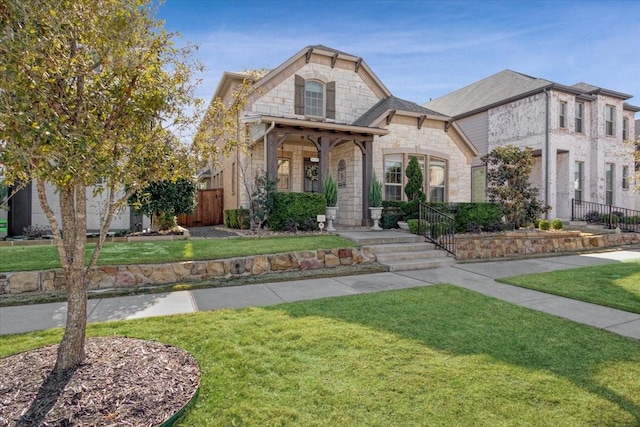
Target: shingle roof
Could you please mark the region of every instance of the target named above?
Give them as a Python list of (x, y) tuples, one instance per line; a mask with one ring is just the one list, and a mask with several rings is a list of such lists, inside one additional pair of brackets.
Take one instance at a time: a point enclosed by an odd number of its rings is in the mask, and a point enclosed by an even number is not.
[[(598, 93), (619, 98), (624, 100), (632, 97), (629, 95), (581, 82), (571, 86), (562, 85), (548, 80), (530, 76), (510, 70), (505, 70), (424, 104), (424, 106), (444, 114), (454, 117), (473, 112), (480, 111), (486, 108), (526, 96), (546, 88), (552, 88), (588, 97)], [(636, 108), (630, 105), (629, 109)]]
[(390, 96), (380, 101), (354, 122), (352, 124), (356, 126), (369, 126), (373, 124), (373, 121), (379, 118), (387, 111), (392, 110), (421, 114), (420, 115), (442, 116), (447, 117), (439, 113), (421, 106), (413, 102), (401, 99), (394, 96)]
[(424, 104), (425, 107), (450, 116), (454, 116), (471, 111), (538, 89), (551, 85), (550, 81), (529, 76), (510, 70), (505, 70)]

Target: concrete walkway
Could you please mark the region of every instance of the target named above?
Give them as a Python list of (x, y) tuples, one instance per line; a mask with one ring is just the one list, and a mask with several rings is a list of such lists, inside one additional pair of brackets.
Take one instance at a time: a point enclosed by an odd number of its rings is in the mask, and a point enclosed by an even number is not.
[[(238, 308), (250, 306), (264, 306), (287, 302), (376, 292), (440, 284), (452, 284), (518, 305), (610, 331), (623, 336), (640, 339), (640, 315), (503, 284), (496, 282), (498, 278), (640, 259), (640, 250), (620, 250), (609, 252), (519, 260), (459, 264), (434, 269), (335, 277), (198, 290), (97, 299), (88, 300), (88, 322), (96, 322), (166, 315), (224, 308)], [(11, 307), (0, 307), (0, 335), (25, 332), (64, 326), (66, 319), (66, 303), (43, 304)]]

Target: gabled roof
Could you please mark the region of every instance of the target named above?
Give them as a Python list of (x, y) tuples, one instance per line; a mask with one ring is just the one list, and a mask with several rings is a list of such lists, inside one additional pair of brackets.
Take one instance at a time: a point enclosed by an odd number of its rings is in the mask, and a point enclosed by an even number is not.
[(525, 93), (541, 89), (553, 85), (550, 81), (529, 76), (510, 70), (505, 70), (476, 82), (424, 104), (428, 108), (453, 117), (467, 112), (476, 110)]
[(392, 95), (380, 101), (353, 123), (356, 126), (369, 126), (375, 123), (389, 111), (400, 111), (417, 116), (428, 116), (431, 118), (437, 117), (443, 120), (449, 119), (444, 115), (416, 104), (416, 103), (404, 100)]
[(366, 72), (374, 83), (378, 86), (379, 90), (387, 96), (392, 94), (373, 72), (362, 58), (357, 56), (322, 45), (311, 45), (305, 47), (274, 69), (269, 72), (256, 83), (256, 89), (268, 83), (272, 79), (277, 77), (280, 73), (303, 57), (308, 58), (313, 54), (321, 55), (334, 59), (332, 60), (341, 59), (354, 62), (354, 69), (358, 72)]
[(505, 70), (424, 104), (424, 106), (455, 118), (461, 118), (503, 104), (541, 92), (546, 89), (552, 89), (574, 94), (583, 99), (594, 99), (594, 96), (600, 94), (625, 100), (632, 97), (630, 95), (602, 88), (585, 83), (579, 83), (572, 86), (567, 86), (547, 80), (530, 76), (510, 70)]

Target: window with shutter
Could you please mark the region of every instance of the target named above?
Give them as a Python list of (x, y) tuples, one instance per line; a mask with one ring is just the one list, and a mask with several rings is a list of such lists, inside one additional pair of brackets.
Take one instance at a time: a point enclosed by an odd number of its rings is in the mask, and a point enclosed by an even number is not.
[(336, 119), (336, 81), (327, 83), (326, 88), (326, 117), (330, 119)]
[(294, 108), (294, 114), (299, 115), (305, 115), (305, 79), (299, 75), (295, 75)]

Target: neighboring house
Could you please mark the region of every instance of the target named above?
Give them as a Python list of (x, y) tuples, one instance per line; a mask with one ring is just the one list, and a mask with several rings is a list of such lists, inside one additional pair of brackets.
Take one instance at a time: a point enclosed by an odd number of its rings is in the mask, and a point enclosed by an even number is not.
[[(30, 183), (10, 198), (8, 204), (9, 208), (8, 212), (0, 210), (0, 219), (3, 219), (2, 212), (8, 219), (8, 236), (22, 236), (24, 228), (28, 226), (49, 228), (48, 220), (40, 205), (37, 189), (35, 184)], [(115, 216), (110, 228), (111, 231), (124, 230), (140, 231), (149, 224), (148, 218), (135, 214), (130, 207), (126, 206), (122, 212)], [(100, 228), (100, 218), (106, 202), (106, 194), (93, 195), (90, 187), (87, 191), (87, 228), (89, 232), (98, 232)], [(53, 187), (46, 185), (47, 199), (59, 222), (61, 220), (58, 194)]]
[[(236, 151), (219, 165), (209, 164), (200, 178), (200, 188), (224, 187), (224, 209), (246, 207), (255, 176), (265, 171), (278, 180), (277, 191), (321, 192), (324, 178), (330, 173), (338, 182), (338, 224), (359, 225), (369, 223), (368, 189), (374, 172), (383, 183), (385, 200), (398, 200), (406, 197), (403, 191), (406, 180), (404, 172), (410, 156), (417, 156), (424, 171), (424, 189), (430, 201), (469, 202), (471, 197), (471, 162), (479, 154), (456, 124), (447, 116), (393, 96), (362, 58), (319, 45), (304, 48), (276, 68), (256, 79), (253, 92), (239, 119), (247, 125), (248, 149)], [(233, 90), (248, 74), (225, 72), (214, 96), (229, 101)]]
[[(510, 144), (533, 147), (537, 162), (532, 175), (532, 184), (540, 189), (540, 198), (551, 206), (550, 218), (571, 219), (572, 199), (593, 202), (631, 209), (635, 207), (635, 191), (631, 179), (634, 173), (633, 145), (625, 141), (634, 140), (634, 116), (640, 109), (624, 102), (632, 96), (583, 83), (568, 86), (506, 70), (428, 102), (423, 107), (452, 117), (452, 123), (458, 125), (482, 155), (499, 146)], [(485, 170), (478, 156), (473, 163), (473, 201), (484, 201), (486, 197)]]

